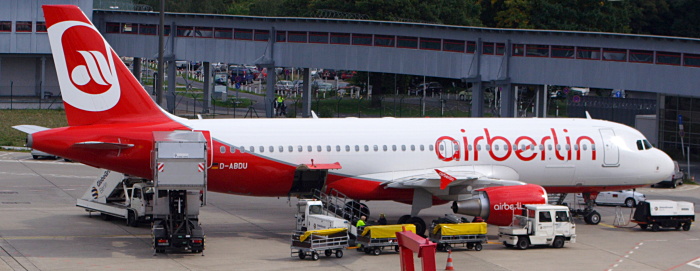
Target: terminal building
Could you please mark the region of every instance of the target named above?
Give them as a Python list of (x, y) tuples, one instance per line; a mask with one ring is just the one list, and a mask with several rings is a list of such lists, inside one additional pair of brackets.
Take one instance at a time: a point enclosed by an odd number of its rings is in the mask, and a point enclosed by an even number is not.
[[(634, 126), (635, 115), (656, 115), (655, 128), (645, 132), (651, 141), (677, 159), (681, 159), (681, 146), (690, 147), (691, 157), (700, 158), (700, 134), (700, 106), (700, 95), (697, 90), (700, 80), (700, 39), (691, 38), (570, 31), (509, 29), (454, 26), (417, 23), (313, 18), (267, 17), (202, 14), (168, 13), (165, 18), (166, 53), (170, 61), (181, 60), (214, 63), (234, 63), (280, 67), (318, 68), (404, 74), (419, 76), (459, 79), (473, 86), (472, 100), (480, 100), (486, 88), (501, 88), (500, 117), (518, 117), (518, 91), (524, 88), (536, 89), (535, 116), (545, 117), (550, 94), (545, 86), (550, 85), (625, 90), (628, 98), (584, 97), (570, 101), (569, 116), (585, 116), (586, 110), (595, 118), (609, 119)], [(72, 4), (80, 6), (120, 56), (152, 59), (157, 57), (158, 12), (136, 10), (128, 5), (108, 5), (110, 1), (70, 0), (57, 1), (41, 0), (9, 0), (8, 8), (0, 10), (0, 100), (13, 96), (42, 98), (60, 95), (41, 9), (41, 4)], [(476, 117), (483, 116), (483, 103), (472, 103), (471, 114)]]

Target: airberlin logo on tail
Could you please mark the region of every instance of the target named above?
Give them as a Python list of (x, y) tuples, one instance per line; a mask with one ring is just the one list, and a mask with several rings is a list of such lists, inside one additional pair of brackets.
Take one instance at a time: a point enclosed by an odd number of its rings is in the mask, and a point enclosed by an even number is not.
[(82, 110), (95, 112), (108, 110), (116, 105), (120, 97), (120, 86), (116, 69), (114, 55), (108, 43), (104, 40), (95, 27), (88, 23), (76, 21), (63, 21), (49, 27), (48, 32), (62, 94), (64, 101), (72, 106)]

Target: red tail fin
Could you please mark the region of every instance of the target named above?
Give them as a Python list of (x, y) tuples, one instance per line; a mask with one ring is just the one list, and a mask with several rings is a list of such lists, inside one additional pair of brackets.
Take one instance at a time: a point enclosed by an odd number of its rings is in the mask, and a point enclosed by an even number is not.
[(69, 125), (73, 126), (110, 123), (139, 122), (166, 122), (171, 120), (167, 114), (155, 103), (97, 30), (77, 6), (65, 5), (44, 5), (43, 8), (47, 26), (50, 43)]

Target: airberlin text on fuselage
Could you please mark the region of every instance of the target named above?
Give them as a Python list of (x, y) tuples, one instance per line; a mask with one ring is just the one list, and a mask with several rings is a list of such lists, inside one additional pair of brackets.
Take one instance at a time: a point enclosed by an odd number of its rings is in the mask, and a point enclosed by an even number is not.
[[(524, 161), (529, 161), (537, 159), (545, 160), (547, 156), (547, 145), (555, 145), (554, 156), (559, 160), (572, 160), (574, 150), (576, 155), (575, 160), (581, 160), (582, 154), (580, 153), (588, 148), (581, 148), (582, 144), (590, 144), (591, 160), (596, 160), (595, 140), (588, 136), (580, 136), (574, 139), (567, 135), (568, 129), (562, 129), (559, 136), (554, 128), (550, 128), (550, 134), (537, 139), (530, 136), (520, 136), (516, 138), (508, 138), (490, 133), (489, 128), (483, 128), (483, 135), (476, 136), (470, 141), (469, 137), (465, 135), (458, 140), (449, 136), (442, 136), (437, 139), (435, 143), (435, 151), (438, 159), (446, 162), (453, 161), (479, 161), (479, 152), (482, 148), (477, 148), (480, 144), (484, 144), (489, 147), (485, 149), (493, 160), (498, 161), (504, 161), (512, 158)], [(452, 152), (442, 151), (446, 150), (450, 143), (453, 147)], [(497, 146), (505, 146), (502, 151), (498, 152)], [(461, 134), (467, 132), (461, 128)], [(567, 146), (562, 148), (560, 144)], [(535, 147), (539, 145), (539, 149)]]

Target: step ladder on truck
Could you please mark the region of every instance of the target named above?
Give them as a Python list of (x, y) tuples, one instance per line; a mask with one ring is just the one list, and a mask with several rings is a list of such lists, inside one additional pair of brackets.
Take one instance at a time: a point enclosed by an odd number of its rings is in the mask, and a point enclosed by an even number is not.
[(202, 252), (204, 248), (204, 234), (198, 222), (199, 207), (205, 203), (206, 195), (207, 143), (202, 133), (185, 131), (154, 132), (154, 181), (126, 175), (118, 172), (106, 171), (92, 184), (81, 198), (77, 199), (77, 206), (83, 208), (90, 213), (99, 212), (105, 221), (113, 217), (126, 219), (126, 225), (135, 226), (142, 222), (152, 222), (153, 247), (156, 252), (164, 252), (169, 249), (181, 249), (193, 252)]

